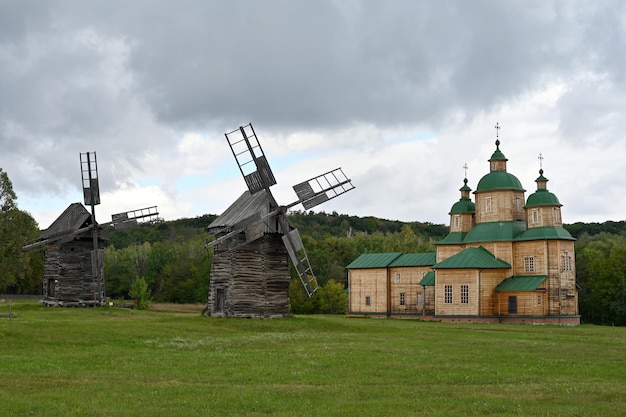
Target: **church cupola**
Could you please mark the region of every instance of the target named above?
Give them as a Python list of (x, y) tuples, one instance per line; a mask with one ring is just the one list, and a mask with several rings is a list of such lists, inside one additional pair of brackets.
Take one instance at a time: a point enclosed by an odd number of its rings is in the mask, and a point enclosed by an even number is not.
[(562, 206), (555, 194), (548, 191), (547, 186), (548, 179), (543, 176), (544, 171), (540, 168), (539, 176), (535, 181), (537, 185), (537, 191), (528, 196), (526, 203), (527, 219), (528, 227), (558, 226), (562, 225), (560, 208)]
[(459, 190), (461, 193), (461, 198), (452, 207), (449, 213), (450, 215), (450, 232), (468, 232), (474, 224), (475, 203), (471, 201), (470, 196), (471, 189), (467, 184), (468, 181), (466, 177), (464, 180), (464, 184)]

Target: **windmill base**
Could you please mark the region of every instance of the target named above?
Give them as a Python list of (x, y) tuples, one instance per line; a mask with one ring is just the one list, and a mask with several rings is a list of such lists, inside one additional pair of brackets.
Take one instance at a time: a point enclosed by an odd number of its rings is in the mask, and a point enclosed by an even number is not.
[(246, 236), (242, 233), (215, 247), (208, 302), (208, 315), (216, 317), (268, 318), (286, 317), (289, 313), (289, 287), (290, 281), (289, 258), (280, 234), (267, 234), (256, 240), (243, 245)]

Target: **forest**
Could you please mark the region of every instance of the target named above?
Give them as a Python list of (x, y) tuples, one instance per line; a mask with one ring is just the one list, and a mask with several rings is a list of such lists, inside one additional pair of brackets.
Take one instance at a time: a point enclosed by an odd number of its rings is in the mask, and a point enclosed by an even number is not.
[[(108, 240), (104, 255), (107, 296), (113, 299), (130, 299), (134, 283), (143, 282), (151, 300), (155, 302), (182, 303), (203, 303), (207, 301), (213, 252), (205, 248), (208, 237), (206, 227), (218, 216), (208, 215), (141, 225), (118, 230), (108, 226), (105, 230)], [(299, 230), (312, 266), (321, 288), (311, 299), (306, 296), (294, 272), (290, 292), (292, 311), (296, 313), (344, 313), (346, 308), (347, 265), (362, 253), (391, 252), (409, 253), (435, 251), (434, 243), (446, 236), (449, 228), (445, 225), (422, 222), (403, 222), (370, 217), (360, 217), (334, 213), (297, 211), (290, 213), (289, 219)], [(603, 223), (575, 223), (563, 225), (576, 239), (576, 267), (579, 290), (579, 306), (582, 322), (609, 325), (626, 325), (626, 221), (608, 221)], [(26, 212), (17, 208), (17, 199), (7, 175), (0, 168), (0, 294), (42, 294), (43, 251), (23, 252), (22, 246), (37, 237), (40, 231), (34, 219)]]

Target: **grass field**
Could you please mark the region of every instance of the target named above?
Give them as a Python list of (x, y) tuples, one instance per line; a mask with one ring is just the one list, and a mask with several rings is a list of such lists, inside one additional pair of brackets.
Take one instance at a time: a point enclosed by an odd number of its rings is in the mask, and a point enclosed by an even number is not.
[[(13, 319), (0, 318), (0, 416), (400, 416), (621, 416), (626, 415), (626, 328), (587, 326), (572, 327), (484, 324), (453, 324), (404, 320), (350, 319), (338, 316), (299, 316), (278, 320), (217, 319), (200, 316), (199, 312), (141, 311), (113, 308), (78, 309), (46, 308), (32, 302), (12, 302)], [(0, 315), (8, 312), (9, 304), (0, 304)]]

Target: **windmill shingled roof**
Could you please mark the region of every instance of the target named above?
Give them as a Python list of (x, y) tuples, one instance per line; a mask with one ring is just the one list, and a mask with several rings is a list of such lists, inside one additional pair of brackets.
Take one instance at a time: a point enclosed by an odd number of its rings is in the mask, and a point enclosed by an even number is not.
[(81, 203), (72, 203), (50, 226), (48, 229), (42, 231), (39, 237), (41, 239), (46, 239), (58, 234), (77, 230), (91, 223), (91, 215)]
[(267, 191), (263, 190), (253, 194), (247, 190), (234, 202), (218, 217), (207, 227), (210, 233), (232, 226), (258, 213), (262, 216), (270, 212), (270, 201), (267, 195)]

